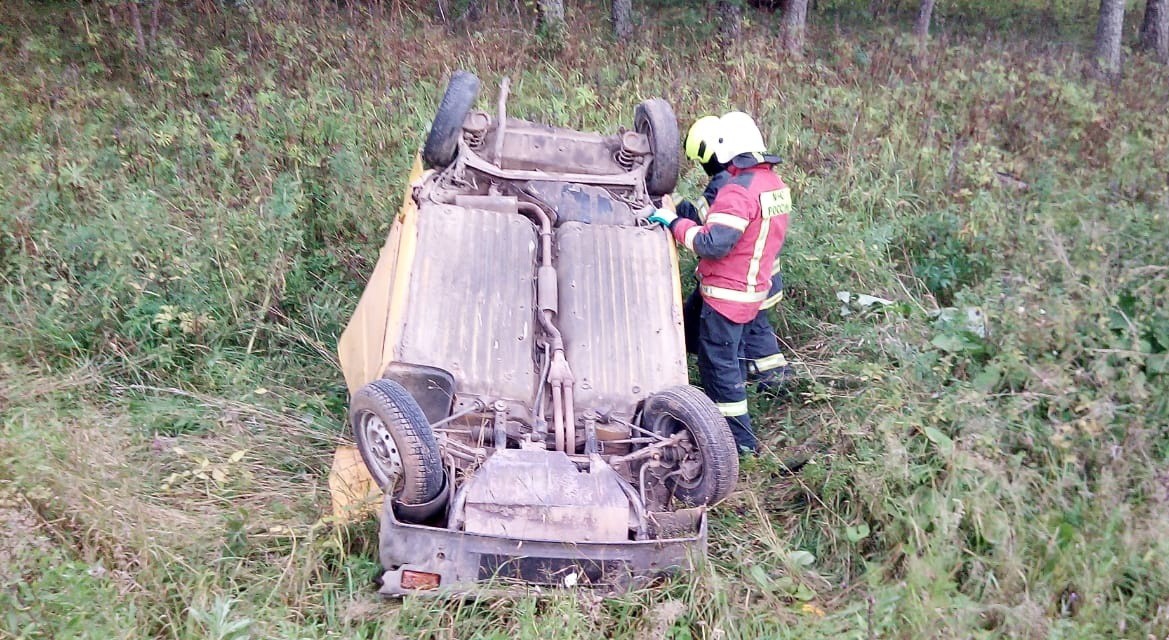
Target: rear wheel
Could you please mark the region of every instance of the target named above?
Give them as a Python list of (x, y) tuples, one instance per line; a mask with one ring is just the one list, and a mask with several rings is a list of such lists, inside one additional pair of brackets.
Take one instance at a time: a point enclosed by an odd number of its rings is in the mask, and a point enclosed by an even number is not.
[(392, 380), (380, 379), (365, 386), (356, 393), (351, 403), (350, 420), (359, 451), (375, 482), (397, 501), (406, 504), (420, 504), (433, 500), (444, 486), (444, 472), (435, 436), (419, 405), (402, 386)]
[(456, 71), (451, 77), (423, 147), (422, 157), (428, 168), (442, 168), (448, 166), (454, 159), (457, 153), (458, 141), (462, 135), (462, 126), (477, 96), (480, 86), (480, 81), (474, 74), (464, 71)]
[(634, 126), (636, 131), (648, 137), (653, 158), (646, 172), (646, 187), (650, 195), (657, 196), (672, 193), (678, 181), (680, 149), (679, 131), (676, 117), (668, 102), (664, 99), (654, 98), (643, 102), (636, 107), (634, 118)]
[(737, 448), (727, 423), (713, 402), (698, 388), (688, 385), (669, 388), (648, 397), (643, 408), (642, 426), (658, 435), (667, 437), (683, 431), (687, 434), (680, 445), (671, 448), (671, 463), (677, 467), (667, 477), (666, 483), (673, 496), (690, 505), (712, 504), (726, 498), (734, 490), (739, 469)]

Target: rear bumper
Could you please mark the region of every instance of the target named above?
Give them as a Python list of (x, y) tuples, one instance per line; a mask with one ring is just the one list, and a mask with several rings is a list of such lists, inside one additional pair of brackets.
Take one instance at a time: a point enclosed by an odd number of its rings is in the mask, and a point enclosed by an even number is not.
[[(646, 584), (658, 577), (693, 568), (698, 560), (706, 556), (707, 518), (702, 514), (697, 534), (691, 537), (640, 541), (572, 543), (504, 538), (397, 522), (387, 499), (381, 517), (379, 555), (384, 572), (380, 592), (388, 597), (412, 594), (438, 596), (490, 592), (513, 593), (537, 586), (554, 587), (582, 586), (607, 594), (618, 593)], [(440, 575), (439, 589), (425, 591), (402, 587), (403, 571), (425, 572)]]

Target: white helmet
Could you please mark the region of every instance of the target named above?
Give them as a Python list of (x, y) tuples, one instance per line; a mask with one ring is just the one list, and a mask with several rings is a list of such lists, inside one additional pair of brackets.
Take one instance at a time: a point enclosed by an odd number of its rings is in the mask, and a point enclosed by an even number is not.
[(745, 153), (756, 153), (765, 154), (767, 150), (760, 132), (752, 117), (742, 111), (735, 111), (724, 114), (719, 120), (719, 129), (720, 137), (714, 149), (717, 160), (721, 163), (729, 163), (735, 156)]

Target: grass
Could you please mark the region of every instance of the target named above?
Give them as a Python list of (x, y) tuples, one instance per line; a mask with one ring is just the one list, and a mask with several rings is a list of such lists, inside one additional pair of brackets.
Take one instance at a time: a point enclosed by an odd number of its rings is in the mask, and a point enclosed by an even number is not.
[[(1084, 78), (1080, 53), (1092, 27), (1078, 4), (1001, 2), (981, 10), (958, 2), (942, 15), (945, 31), (919, 56), (898, 14), (876, 23), (860, 16), (863, 3), (829, 3), (816, 15), (807, 62), (772, 58), (775, 17), (748, 11), (747, 42), (725, 59), (703, 50), (711, 27), (698, 5), (658, 3), (635, 44), (609, 43), (600, 5), (570, 6), (572, 31), (555, 61), (512, 6), (493, 6), (493, 17), (447, 30), (410, 4), (316, 6), (255, 3), (166, 12), (148, 59), (138, 57), (122, 14), (83, 7), (13, 2), (0, 20), (0, 185), (0, 410), (0, 637), (430, 637), (746, 637), (1160, 637), (1168, 634), (1169, 423), (1169, 231), (1169, 83), (1166, 71), (1134, 54), (1125, 78), (1112, 87)], [(709, 562), (700, 571), (609, 601), (578, 594), (468, 602), (383, 602), (374, 595), (376, 525), (336, 527), (325, 521), (327, 465), (343, 431), (346, 397), (332, 349), (370, 270), (445, 77), (455, 67), (474, 69), (490, 87), (504, 73), (512, 78), (510, 113), (555, 124), (605, 131), (630, 120), (634, 104), (656, 94), (672, 100), (682, 121), (733, 106), (754, 112), (784, 163), (798, 206), (783, 259), (789, 292), (775, 323), (806, 381), (789, 402), (752, 398), (767, 454), (745, 465), (738, 493), (714, 511)], [(986, 319), (985, 335), (929, 313), (943, 307), (978, 307)], [(876, 295), (894, 304), (844, 313), (837, 291)], [(679, 190), (696, 196), (700, 175), (689, 169)], [(1038, 40), (1019, 32), (1036, 22), (1054, 25)]]

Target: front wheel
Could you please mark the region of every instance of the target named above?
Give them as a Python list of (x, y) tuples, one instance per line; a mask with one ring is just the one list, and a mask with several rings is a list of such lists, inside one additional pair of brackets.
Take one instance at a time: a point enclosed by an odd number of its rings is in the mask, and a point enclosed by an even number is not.
[(443, 489), (444, 472), (436, 439), (428, 421), (416, 401), (401, 385), (389, 379), (379, 379), (364, 386), (353, 397), (350, 412), (350, 421), (360, 454), (376, 483), (397, 502), (410, 505), (429, 502)]
[(677, 183), (679, 172), (680, 145), (677, 119), (669, 103), (665, 99), (655, 98), (643, 102), (636, 107), (634, 118), (634, 127), (636, 131), (648, 137), (652, 155), (652, 159), (647, 169), (645, 180), (647, 190), (652, 197), (672, 193)]
[(676, 472), (670, 474), (667, 485), (673, 496), (692, 506), (712, 504), (725, 499), (733, 490), (737, 482), (739, 467), (738, 454), (734, 439), (726, 421), (714, 403), (698, 388), (686, 385), (666, 389), (648, 397), (643, 408), (642, 426), (660, 436), (668, 437), (683, 430), (687, 435), (678, 447), (673, 447), (673, 460), (677, 467)]
[(474, 74), (464, 71), (456, 71), (451, 77), (422, 149), (422, 157), (427, 167), (439, 169), (447, 166), (455, 159), (464, 121), (474, 103), (480, 87), (480, 81)]

